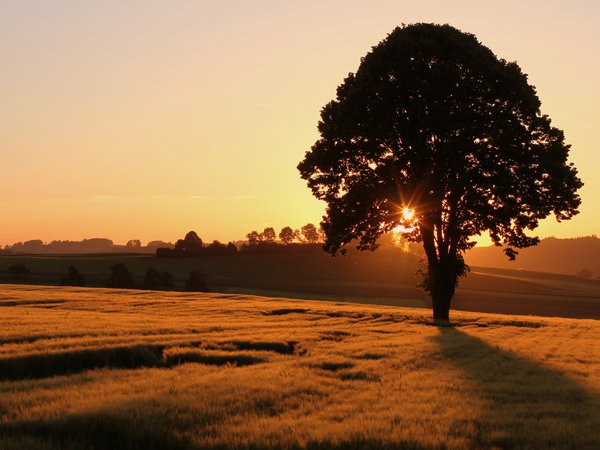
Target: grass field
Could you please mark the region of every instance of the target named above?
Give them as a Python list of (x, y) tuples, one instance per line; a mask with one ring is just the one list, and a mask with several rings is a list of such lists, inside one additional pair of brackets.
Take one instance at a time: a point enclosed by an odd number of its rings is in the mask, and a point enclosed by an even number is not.
[(428, 310), (335, 302), (280, 299), (239, 295), (8, 285), (0, 287), (0, 305), (3, 325), (0, 330), (0, 449), (233, 449), (552, 448), (600, 448), (600, 325), (599, 321), (453, 312), (454, 327), (434, 327)]
[[(184, 282), (190, 270), (200, 271), (206, 274), (209, 287), (215, 292), (309, 299), (340, 300), (394, 306), (429, 307), (425, 294), (417, 288), (415, 273), (417, 258), (392, 252), (378, 251), (374, 253), (351, 254), (347, 257), (333, 258), (323, 253), (292, 255), (253, 255), (229, 257), (174, 258), (157, 258), (150, 256), (56, 256), (0, 257), (0, 283), (58, 284), (61, 275), (65, 275), (70, 264), (77, 266), (90, 286), (104, 286), (109, 276), (111, 264), (122, 263), (133, 273), (137, 286), (141, 285), (145, 271), (150, 267), (174, 273), (176, 288), (184, 290)], [(489, 268), (474, 268), (462, 282), (453, 301), (453, 307), (460, 310), (512, 314), (525, 314), (582, 318), (600, 318), (600, 280), (585, 280), (571, 276)], [(33, 273), (20, 277), (10, 276), (7, 270), (10, 264), (25, 264)]]

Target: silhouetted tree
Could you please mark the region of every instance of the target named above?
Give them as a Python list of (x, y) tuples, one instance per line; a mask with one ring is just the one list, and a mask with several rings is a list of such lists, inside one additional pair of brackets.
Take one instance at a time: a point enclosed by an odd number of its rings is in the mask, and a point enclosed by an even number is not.
[(73, 265), (69, 265), (66, 277), (61, 275), (60, 280), (61, 285), (66, 286), (84, 286), (85, 282), (83, 277), (80, 273), (78, 269)]
[(294, 230), (291, 227), (287, 226), (283, 228), (282, 228), (279, 234), (279, 238), (281, 242), (287, 245), (293, 242), (295, 238)]
[[(423, 286), (431, 295), (434, 319), (448, 320), (450, 304), (460, 277), (467, 272), (462, 253), (475, 245), (471, 238), (487, 231), (495, 245), (506, 245), (505, 253), (512, 259), (517, 253), (515, 249), (535, 245), (540, 239), (526, 235), (526, 230), (536, 229), (539, 221), (553, 213), (558, 221), (572, 218), (581, 202), (576, 190), (583, 186), (572, 164), (567, 163), (569, 149), (562, 131), (551, 126), (550, 118), (540, 112), (540, 101), (517, 64), (499, 59), (473, 36), (447, 25), (417, 24), (397, 28), (363, 58), (357, 72), (351, 73), (337, 89), (337, 97), (323, 108), (318, 128), (321, 136), (297, 167), (316, 197), (327, 202), (326, 216), (321, 224), (326, 236), (325, 249), (334, 255), (356, 238), (360, 250), (374, 250), (379, 236), (401, 224), (412, 230), (406, 238), (422, 243), (428, 259)], [(415, 210), (412, 221), (403, 212), (404, 208)]]
[(162, 287), (167, 290), (172, 289), (174, 286), (174, 278), (173, 274), (167, 271), (163, 271), (161, 275), (162, 275)]
[(156, 240), (148, 242), (147, 247), (149, 249), (167, 248), (173, 248), (174, 246), (172, 243), (159, 240)]
[(156, 253), (155, 253), (157, 257), (170, 257), (175, 256), (174, 251), (174, 249), (166, 247), (160, 247), (156, 249)]
[(248, 243), (251, 247), (252, 246), (256, 245), (263, 240), (261, 234), (256, 231), (252, 231), (246, 235), (247, 241), (248, 239)]
[(131, 247), (132, 248), (137, 249), (141, 248), (141, 241), (138, 239), (132, 239), (134, 240), (129, 240), (126, 244), (127, 247)]
[(584, 268), (583, 268), (577, 272), (576, 276), (582, 278), (587, 279), (591, 279), (593, 276), (593, 272), (588, 269)]
[(146, 272), (144, 277), (144, 281), (142, 285), (142, 289), (157, 290), (167, 290), (173, 288), (174, 284), (174, 281), (172, 273), (164, 271), (161, 273), (153, 268), (149, 268)]
[(107, 283), (107, 287), (116, 288), (129, 288), (133, 287), (133, 279), (132, 275), (126, 267), (121, 262), (111, 266), (111, 274), (109, 279)]
[(201, 239), (195, 231), (191, 231), (186, 234), (183, 240), (178, 240), (175, 246), (175, 252), (181, 255), (192, 256), (198, 255), (202, 252), (203, 244)]
[(206, 276), (202, 273), (194, 271), (190, 271), (189, 276), (185, 283), (185, 287), (186, 291), (201, 292), (210, 292), (210, 291), (206, 283)]
[(30, 273), (29, 269), (23, 264), (19, 263), (15, 263), (17, 264), (13, 264), (8, 267), (8, 272), (19, 277)]
[(302, 235), (305, 241), (309, 243), (315, 243), (319, 242), (320, 238), (318, 229), (317, 228), (314, 224), (308, 223), (310, 224), (307, 224), (301, 228)]
[(275, 231), (273, 227), (268, 227), (263, 230), (262, 235), (262, 240), (267, 243), (271, 243), (275, 242), (277, 236)]
[(144, 280), (142, 286), (143, 289), (155, 290), (159, 290), (163, 288), (163, 280), (161, 274), (156, 269), (152, 268), (148, 268), (144, 276)]

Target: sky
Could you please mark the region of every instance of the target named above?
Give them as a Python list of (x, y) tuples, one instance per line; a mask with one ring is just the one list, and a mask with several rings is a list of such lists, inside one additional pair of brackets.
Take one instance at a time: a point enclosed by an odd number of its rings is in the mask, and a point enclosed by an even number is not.
[(600, 3), (594, 0), (444, 1), (241, 1), (0, 0), (0, 245), (33, 239), (46, 241), (106, 237), (123, 244), (130, 239), (174, 241), (193, 229), (206, 241), (242, 239), (250, 230), (320, 222), (325, 206), (313, 197), (295, 167), (316, 140), (320, 109), (335, 96), (335, 89), (349, 72), (355, 72), (363, 56), (397, 26), (416, 22), (447, 23), (475, 35), (499, 57), (517, 62), (537, 89), (543, 108), (572, 146), (570, 157), (585, 184), (579, 216), (567, 222), (544, 221), (537, 231), (540, 236), (572, 237), (599, 233), (600, 180), (596, 130), (600, 125), (600, 59)]

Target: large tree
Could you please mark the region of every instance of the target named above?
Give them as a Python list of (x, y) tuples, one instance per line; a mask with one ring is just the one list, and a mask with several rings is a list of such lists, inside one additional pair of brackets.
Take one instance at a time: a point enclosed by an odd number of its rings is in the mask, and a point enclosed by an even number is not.
[(397, 28), (363, 58), (356, 73), (350, 73), (337, 90), (337, 97), (323, 108), (318, 128), (321, 137), (306, 154), (298, 169), (316, 197), (328, 203), (322, 226), (326, 236), (325, 249), (334, 255), (355, 239), (360, 250), (375, 250), (379, 236), (401, 225), (410, 241), (422, 242), (427, 258), (423, 287), (431, 294), (434, 319), (449, 320), (450, 303), (460, 278), (467, 271), (462, 254), (474, 245), (472, 237), (488, 232), (495, 245), (504, 245), (506, 254), (513, 259), (516, 249), (534, 245), (540, 240), (525, 233), (538, 227), (538, 221), (552, 214), (560, 221), (574, 216), (581, 201), (576, 192), (582, 185), (575, 168), (567, 160), (569, 150), (562, 131), (552, 126), (549, 117), (540, 113), (540, 101), (518, 65), (498, 58), (473, 35), (462, 32), (448, 25), (418, 24)]

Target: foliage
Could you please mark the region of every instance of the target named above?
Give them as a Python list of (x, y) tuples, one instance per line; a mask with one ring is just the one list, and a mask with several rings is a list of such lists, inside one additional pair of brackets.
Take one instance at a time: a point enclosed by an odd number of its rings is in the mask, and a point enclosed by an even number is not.
[(185, 290), (193, 292), (211, 292), (207, 285), (206, 280), (206, 276), (204, 273), (195, 271), (190, 271), (189, 276), (185, 283)]
[(287, 226), (282, 228), (278, 236), (281, 242), (285, 245), (289, 244), (293, 242), (295, 238), (295, 234), (294, 231), (291, 227)]
[(122, 263), (118, 263), (111, 266), (111, 274), (109, 279), (107, 283), (107, 287), (116, 288), (132, 288), (134, 283), (132, 275), (130, 271)]
[[(325, 249), (334, 255), (357, 238), (360, 250), (374, 250), (381, 235), (401, 225), (408, 229), (407, 239), (422, 243), (428, 259), (428, 283), (434, 306), (434, 316), (446, 319), (458, 277), (466, 271), (462, 254), (474, 245), (472, 237), (488, 232), (495, 245), (506, 245), (505, 253), (512, 258), (517, 254), (515, 249), (535, 245), (539, 239), (525, 233), (537, 227), (540, 220), (552, 214), (560, 221), (576, 215), (580, 200), (576, 192), (582, 185), (572, 164), (567, 163), (569, 149), (562, 131), (552, 126), (549, 117), (540, 113), (540, 100), (517, 64), (499, 59), (473, 36), (447, 25), (417, 24), (398, 28), (364, 57), (356, 73), (351, 73), (337, 89), (337, 97), (322, 109), (318, 127), (321, 136), (297, 167), (315, 196), (328, 204), (322, 227), (326, 236)], [(408, 220), (402, 213), (405, 208), (414, 210), (414, 220)]]
[(142, 285), (142, 289), (157, 290), (168, 290), (174, 287), (174, 283), (173, 274), (169, 272), (164, 271), (161, 273), (157, 270), (151, 267), (152, 268), (148, 268), (144, 276), (144, 281)]
[(200, 238), (195, 231), (189, 231), (183, 239), (178, 240), (174, 248), (164, 247), (160, 247), (156, 249), (156, 257), (186, 257), (209, 256), (217, 256), (232, 255), (237, 253), (237, 247), (231, 242), (224, 244), (216, 240), (205, 246)]
[(85, 286), (85, 281), (83, 277), (79, 271), (75, 266), (71, 264), (68, 268), (67, 275), (65, 276), (61, 276), (60, 281), (61, 285), (66, 286)]
[(309, 243), (315, 243), (319, 242), (320, 238), (320, 236), (319, 232), (317, 228), (314, 224), (310, 223), (302, 227), (301, 230), (302, 235), (305, 241)]
[(273, 227), (268, 227), (264, 229), (262, 234), (262, 238), (264, 242), (271, 243), (275, 242), (277, 235)]
[(201, 239), (195, 231), (189, 231), (183, 239), (178, 240), (175, 245), (175, 252), (179, 254), (183, 254), (189, 256), (194, 256), (200, 253), (202, 249), (203, 244)]
[(28, 274), (30, 273), (29, 269), (23, 264), (18, 263), (14, 264), (13, 264), (8, 267), (8, 272), (13, 275), (19, 276)]

